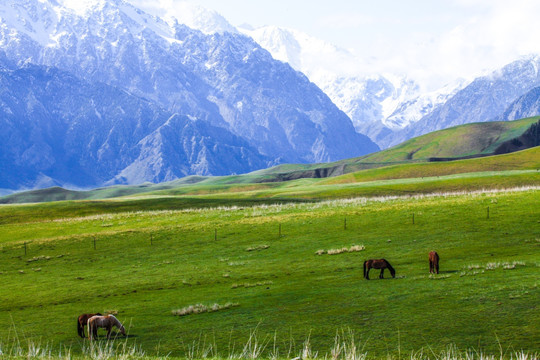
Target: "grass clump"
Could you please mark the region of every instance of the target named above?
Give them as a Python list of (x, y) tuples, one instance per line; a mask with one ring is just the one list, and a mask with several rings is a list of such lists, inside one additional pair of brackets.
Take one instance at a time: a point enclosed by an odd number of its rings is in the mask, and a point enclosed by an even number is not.
[(183, 316), (195, 314), (208, 313), (215, 312), (239, 306), (239, 303), (233, 303), (229, 302), (223, 305), (215, 303), (209, 306), (199, 303), (194, 305), (190, 305), (186, 307), (172, 311), (172, 314), (176, 316)]
[(318, 250), (315, 255), (322, 255), (324, 254), (333, 255), (345, 253), (358, 252), (366, 250), (364, 245), (354, 245), (350, 247), (344, 247), (336, 249), (322, 250)]
[(269, 245), (265, 245), (267, 244), (263, 245), (259, 245), (246, 248), (246, 251), (250, 252), (253, 251), (257, 251), (264, 250), (269, 248)]

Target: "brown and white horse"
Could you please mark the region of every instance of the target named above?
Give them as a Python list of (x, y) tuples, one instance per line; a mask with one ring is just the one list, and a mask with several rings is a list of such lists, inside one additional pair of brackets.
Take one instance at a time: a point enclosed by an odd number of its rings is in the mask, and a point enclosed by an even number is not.
[(97, 313), (93, 314), (82, 314), (78, 317), (77, 322), (77, 328), (78, 334), (81, 338), (85, 338), (84, 329), (87, 325), (88, 319), (89, 319), (94, 316), (99, 315), (103, 315), (100, 313)]
[(431, 251), (429, 254), (429, 265), (430, 273), (435, 273), (439, 274), (439, 256), (437, 252), (435, 251)]
[(97, 328), (105, 328), (107, 331), (107, 339), (111, 339), (110, 338), (111, 331), (113, 326), (116, 326), (125, 337), (126, 334), (125, 329), (118, 319), (113, 315), (108, 315), (104, 316), (95, 316), (91, 317), (88, 321), (88, 336), (90, 340), (97, 337)]
[(371, 268), (378, 269), (382, 270), (381, 271), (379, 277), (381, 279), (385, 278), (383, 277), (384, 269), (388, 268), (393, 278), (395, 278), (395, 270), (386, 259), (371, 259), (366, 261), (365, 261), (363, 265), (364, 271), (364, 276), (368, 281), (369, 279), (369, 272)]

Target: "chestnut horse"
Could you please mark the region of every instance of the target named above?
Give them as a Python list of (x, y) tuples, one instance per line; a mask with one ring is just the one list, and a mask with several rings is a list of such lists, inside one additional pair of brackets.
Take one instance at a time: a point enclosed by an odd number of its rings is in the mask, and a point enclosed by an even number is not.
[(393, 278), (395, 278), (395, 270), (386, 259), (371, 259), (366, 261), (365, 261), (363, 265), (364, 271), (364, 276), (368, 281), (369, 279), (369, 272), (371, 268), (377, 269), (381, 269), (380, 273), (379, 278), (384, 279), (383, 275), (384, 269), (388, 268)]
[(439, 274), (439, 256), (437, 252), (435, 251), (431, 251), (429, 254), (429, 265), (430, 273), (435, 273)]
[(125, 329), (118, 319), (113, 315), (108, 315), (104, 316), (95, 316), (91, 317), (88, 321), (88, 336), (90, 340), (97, 337), (97, 330), (99, 327), (107, 329), (107, 339), (111, 339), (110, 338), (111, 331), (113, 326), (116, 326), (125, 337), (126, 334)]
[(94, 314), (83, 314), (78, 317), (77, 324), (77, 328), (78, 334), (81, 338), (85, 338), (84, 329), (84, 328), (87, 324), (88, 320), (89, 319), (94, 316), (99, 315), (103, 315), (100, 313), (96, 313)]

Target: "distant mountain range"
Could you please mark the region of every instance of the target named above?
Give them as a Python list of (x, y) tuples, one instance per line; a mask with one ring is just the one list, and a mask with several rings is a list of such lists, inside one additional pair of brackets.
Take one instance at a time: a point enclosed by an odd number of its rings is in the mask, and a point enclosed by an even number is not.
[[(418, 85), (410, 78), (389, 74), (365, 74), (365, 69), (358, 69), (359, 64), (366, 63), (347, 51), (295, 30), (268, 26), (257, 29), (246, 29), (241, 31), (251, 36), (262, 46), (271, 52), (274, 57), (290, 64), (296, 69), (303, 72), (329, 95), (336, 105), (350, 116), (357, 131), (368, 136), (382, 148), (387, 148), (398, 144), (411, 138), (437, 130), (466, 123), (502, 119), (501, 115), (512, 102), (535, 87), (540, 86), (540, 78), (538, 72), (540, 57), (534, 55), (520, 59), (488, 75), (469, 81), (458, 79), (454, 83), (429, 93), (422, 93)], [(515, 116), (507, 116), (504, 120), (513, 120), (540, 114), (540, 112), (528, 111), (525, 116), (518, 116), (519, 111), (514, 111)]]
[(526, 117), (540, 115), (539, 111), (534, 111), (534, 106), (530, 107), (535, 92), (529, 93), (527, 102), (518, 100), (540, 85), (540, 56), (531, 56), (516, 61), (486, 76), (477, 78), (446, 101), (435, 108), (420, 120), (392, 134), (381, 146), (395, 145), (413, 137), (433, 131), (467, 123), (499, 120), (514, 120)]
[(497, 120), (511, 120), (539, 114), (540, 57), (532, 56), (518, 60), (489, 75), (472, 80), (459, 80), (436, 91), (424, 94), (414, 79), (394, 74), (370, 74), (368, 69), (359, 69), (359, 59), (348, 51), (292, 29), (235, 27), (216, 12), (184, 2), (169, 10), (141, 0), (86, 0), (81, 8), (73, 9), (68, 0), (4, 0), (0, 5), (0, 77), (3, 87), (0, 97), (0, 121), (3, 129), (0, 147), (0, 192), (60, 185), (75, 188), (168, 181), (189, 175), (222, 175), (248, 172), (283, 163), (320, 163), (355, 157), (393, 146), (418, 135), (460, 124)]
[[(540, 64), (540, 56), (533, 55), (518, 60), (485, 76), (470, 80), (458, 79), (438, 90), (425, 93), (414, 80), (403, 75), (370, 73), (369, 64), (375, 60), (361, 59), (347, 50), (296, 30), (269, 26), (254, 29), (247, 26), (235, 30), (250, 36), (277, 59), (289, 64), (295, 69), (303, 73), (329, 96), (333, 102), (351, 118), (357, 132), (367, 135), (382, 148), (391, 147), (416, 136), (452, 126), (474, 122), (500, 120), (513, 120), (540, 114), (534, 111), (507, 110), (507, 106), (540, 84), (537, 70)], [(190, 21), (190, 26), (208, 31), (207, 23), (220, 24), (214, 29), (219, 32), (229, 31), (232, 26), (212, 11), (204, 12), (198, 8), (199, 21)], [(527, 102), (532, 102), (533, 93), (528, 95)], [(512, 106), (521, 106), (522, 101)]]
[(166, 21), (146, 13), (122, 0), (96, 0), (82, 11), (63, 6), (61, 0), (7, 0), (0, 4), (0, 45), (2, 64), (0, 70), (4, 86), (0, 99), (4, 142), (1, 155), (3, 171), (0, 175), (0, 188), (13, 190), (54, 185), (81, 187), (118, 183), (160, 182), (192, 174), (217, 175), (245, 172), (285, 162), (325, 162), (372, 152), (379, 149), (367, 136), (356, 133), (350, 119), (332, 103), (328, 96), (301, 74), (288, 65), (276, 60), (249, 37), (229, 32), (208, 35), (180, 24), (172, 17)]

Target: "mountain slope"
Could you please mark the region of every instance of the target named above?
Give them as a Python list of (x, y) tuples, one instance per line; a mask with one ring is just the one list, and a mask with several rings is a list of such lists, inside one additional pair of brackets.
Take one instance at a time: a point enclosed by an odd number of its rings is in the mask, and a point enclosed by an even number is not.
[(361, 59), (350, 52), (296, 30), (269, 26), (256, 29), (239, 29), (244, 33), (250, 36), (277, 59), (288, 63), (295, 69), (304, 73), (326, 93), (338, 107), (349, 116), (358, 132), (367, 135), (378, 144), (383, 144), (386, 137), (419, 120), (448, 99), (464, 86), (464, 82), (460, 81), (429, 93), (421, 92), (419, 85), (407, 77), (388, 74), (372, 74), (368, 69), (373, 67), (373, 60)]
[[(180, 24), (172, 19), (167, 22), (144, 12), (122, 0), (90, 0), (87, 7), (78, 11), (62, 6), (62, 2), (30, 0), (7, 0), (0, 5), (0, 45), (8, 61), (19, 67), (29, 63), (54, 68), (76, 77), (87, 84), (105, 84), (149, 102), (152, 107), (170, 115), (180, 114), (156, 135), (157, 127), (140, 134), (139, 140), (145, 139), (135, 152), (141, 156), (125, 155), (131, 145), (115, 148), (117, 159), (123, 159), (121, 171), (115, 174), (118, 167), (110, 166), (102, 171), (112, 182), (164, 181), (183, 174), (218, 174), (250, 171), (261, 167), (260, 159), (266, 159), (265, 165), (286, 162), (311, 162), (332, 161), (375, 151), (379, 148), (366, 137), (355, 133), (350, 119), (334, 105), (322, 91), (289, 66), (277, 61), (248, 37), (228, 33), (207, 35)], [(181, 131), (183, 123), (197, 127), (195, 138), (211, 133), (213, 137), (200, 146), (190, 147), (194, 154), (174, 152), (178, 143), (187, 148), (192, 131)], [(217, 161), (205, 154), (218, 155), (224, 148), (248, 149), (255, 149), (232, 157), (230, 162)], [(33, 182), (23, 177), (19, 184), (11, 183), (11, 190)], [(92, 105), (84, 102), (90, 108), (81, 110), (82, 114), (93, 113)], [(235, 143), (221, 143), (221, 134), (228, 134), (225, 138)], [(76, 181), (73, 186), (87, 186), (86, 182)], [(118, 105), (128, 113), (131, 107)], [(125, 162), (129, 157), (134, 163)]]
[(170, 180), (193, 173), (208, 174), (227, 174), (230, 170), (222, 165), (227, 164), (242, 171), (264, 167), (268, 160), (243, 140), (223, 129), (218, 129), (204, 122), (170, 113), (145, 100), (104, 84), (90, 84), (57, 69), (30, 65), (14, 70), (0, 69), (0, 84), (4, 90), (0, 94), (0, 122), (3, 130), (0, 136), (0, 157), (3, 170), (0, 174), (0, 188), (32, 187), (36, 185), (50, 186), (54, 184), (85, 186), (94, 186), (106, 183), (126, 183)]
[(512, 103), (508, 107), (503, 114), (498, 117), (497, 120), (507, 121), (522, 118), (535, 116), (540, 115), (540, 87), (536, 87), (526, 93), (517, 99)]
[(540, 74), (538, 70), (540, 63), (540, 57), (532, 56), (514, 62), (494, 72), (488, 76), (478, 78), (457, 93), (445, 103), (435, 109), (428, 115), (424, 117), (419, 121), (388, 137), (381, 146), (385, 147), (398, 144), (410, 138), (448, 127), (475, 122), (484, 122), (499, 118), (512, 102), (540, 84)]

